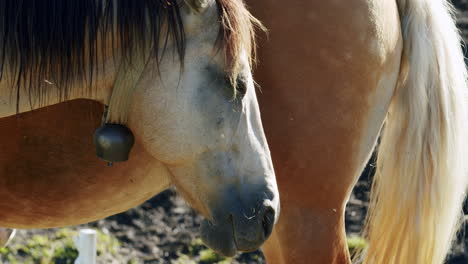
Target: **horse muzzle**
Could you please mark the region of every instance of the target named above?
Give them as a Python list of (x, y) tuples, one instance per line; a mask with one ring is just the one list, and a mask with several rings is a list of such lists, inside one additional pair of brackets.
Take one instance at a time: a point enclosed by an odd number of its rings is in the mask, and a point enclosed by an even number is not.
[(271, 201), (267, 200), (254, 210), (244, 210), (237, 208), (226, 214), (222, 217), (218, 217), (214, 216), (212, 220), (205, 220), (201, 226), (201, 236), (203, 241), (208, 247), (225, 256), (234, 256), (238, 251), (245, 252), (253, 251), (259, 248), (268, 238), (271, 234), (278, 215), (277, 209), (274, 208)]

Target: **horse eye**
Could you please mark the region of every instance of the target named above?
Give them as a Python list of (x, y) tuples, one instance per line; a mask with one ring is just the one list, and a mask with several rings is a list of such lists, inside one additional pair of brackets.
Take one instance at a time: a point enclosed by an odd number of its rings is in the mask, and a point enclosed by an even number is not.
[(236, 97), (240, 99), (242, 99), (245, 95), (247, 91), (247, 83), (245, 79), (241, 76), (239, 76), (236, 81), (236, 88), (235, 86), (236, 92)]

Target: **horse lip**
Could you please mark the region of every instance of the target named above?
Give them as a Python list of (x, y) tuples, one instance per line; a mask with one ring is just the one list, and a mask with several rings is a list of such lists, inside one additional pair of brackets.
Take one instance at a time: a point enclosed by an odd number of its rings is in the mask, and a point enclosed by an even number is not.
[(231, 214), (230, 219), (230, 221), (232, 225), (232, 233), (234, 244), (237, 250), (241, 252), (251, 252), (257, 250), (260, 246), (265, 240), (265, 236), (262, 236), (262, 241), (256, 241), (242, 238), (238, 238), (235, 231), (234, 226), (233, 216)]
[[(257, 250), (266, 239), (265, 235), (266, 234), (262, 233), (261, 238), (257, 241), (256, 239), (252, 240), (244, 237), (241, 232), (236, 232), (234, 222), (234, 217), (231, 213), (229, 216), (221, 221), (215, 218), (209, 220), (205, 219), (204, 221), (206, 229), (202, 236), (204, 243), (215, 251), (223, 255), (230, 257), (234, 256), (238, 252), (249, 252)], [(218, 236), (223, 233), (227, 236), (231, 235), (231, 238), (225, 238), (232, 240), (228, 243), (232, 243), (230, 247), (216, 247), (219, 245), (211, 243), (216, 240), (209, 239), (210, 236)]]
[(254, 246), (242, 248), (240, 248), (236, 245), (238, 251), (243, 252), (252, 252), (258, 249), (260, 247)]
[[(235, 234), (234, 227), (233, 229), (233, 238), (236, 249), (241, 252), (251, 252), (256, 250), (260, 247), (255, 244), (262, 244), (257, 242), (256, 242), (245, 239), (239, 239)], [(238, 246), (240, 245), (245, 245), (243, 246)], [(241, 243), (238, 242), (240, 241)], [(263, 240), (262, 243), (264, 242)], [(247, 245), (249, 246), (244, 246)]]
[(235, 248), (239, 251), (239, 248), (236, 235), (234, 227), (234, 223), (232, 214), (230, 214), (228, 220), (231, 224), (231, 230), (234, 244)]
[[(227, 223), (230, 223), (231, 230), (231, 234), (233, 239), (233, 242), (235, 247), (238, 251), (242, 251), (243, 250), (239, 250), (238, 241), (237, 243), (237, 238), (234, 227), (234, 223), (232, 214), (231, 213), (227, 219)], [(210, 223), (210, 226), (216, 226), (216, 223), (213, 223), (213, 222), (215, 219), (211, 220), (206, 220), (209, 225)]]
[[(239, 245), (238, 239), (235, 231), (233, 217), (231, 213), (227, 219), (227, 221), (226, 222), (230, 224), (230, 228), (234, 246), (237, 251), (246, 252), (256, 251), (257, 247), (252, 247), (240, 248)], [(218, 224), (214, 223), (214, 219), (212, 220), (204, 220), (212, 227), (216, 227), (217, 225)], [(250, 244), (253, 242), (243, 239), (241, 239), (241, 241), (243, 240), (248, 243), (246, 244)]]
[[(225, 223), (218, 223), (205, 219), (202, 223), (201, 227), (201, 231), (202, 241), (209, 247), (220, 254), (229, 257), (233, 257), (238, 251), (237, 245), (235, 239), (233, 232), (233, 228), (232, 223), (226, 221)], [(232, 226), (227, 226), (229, 224)], [(228, 237), (231, 236), (231, 238)]]

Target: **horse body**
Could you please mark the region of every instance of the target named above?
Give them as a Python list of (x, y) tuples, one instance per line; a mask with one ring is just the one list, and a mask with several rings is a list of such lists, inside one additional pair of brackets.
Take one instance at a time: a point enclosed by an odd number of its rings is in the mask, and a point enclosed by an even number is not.
[[(390, 156), (417, 163), (428, 159), (427, 148), (420, 152), (417, 143), (422, 138), (426, 146), (436, 146), (439, 139), (428, 139), (430, 135), (438, 135), (443, 142), (445, 135), (437, 132), (445, 129), (451, 133), (455, 158), (442, 155), (432, 161), (433, 166), (450, 160), (455, 168), (433, 176), (427, 168), (418, 174), (413, 167), (408, 169), (400, 164), (379, 161), (378, 168), (402, 168), (398, 173), (383, 171), (379, 179), (387, 179), (377, 193), (386, 188), (394, 192), (378, 197), (380, 201), (394, 200), (394, 204), (376, 206), (387, 222), (370, 220), (370, 246), (367, 262), (372, 263), (441, 263), (440, 256), (445, 254), (446, 246), (437, 246), (426, 252), (425, 247), (437, 240), (445, 241), (452, 236), (450, 231), (441, 231), (438, 238), (430, 237), (435, 225), (416, 235), (412, 232), (440, 213), (439, 209), (424, 212), (424, 217), (418, 216), (423, 205), (433, 203), (439, 197), (451, 197), (445, 204), (459, 209), (462, 192), (455, 186), (466, 186), (459, 170), (461, 150), (454, 145), (463, 144), (460, 132), (466, 131), (460, 126), (465, 120), (463, 110), (465, 103), (463, 65), (456, 35), (441, 36), (447, 43), (438, 43), (442, 49), (454, 51), (446, 56), (435, 52), (426, 44), (415, 47), (418, 51), (409, 48), (416, 39), (434, 41), (434, 37), (418, 36), (425, 32), (422, 25), (412, 31), (413, 36), (403, 34), (400, 17), (406, 22), (420, 15), (406, 11), (408, 2), (417, 6), (416, 1), (289, 1), (286, 6), (274, 1), (256, 1), (247, 1), (253, 12), (269, 30), (268, 38), (260, 43), (259, 64), (254, 74), (257, 82), (264, 88), (259, 98), (263, 121), (271, 149), (281, 196), (281, 216), (273, 234), (263, 249), (268, 263), (350, 263), (344, 227), (344, 210), (352, 189), (370, 156), (389, 110), (392, 117), (385, 127), (383, 139), (386, 143), (381, 156)], [(458, 102), (452, 104), (461, 110), (452, 111), (451, 123), (438, 123), (437, 111), (447, 106), (435, 99), (422, 106), (420, 102), (428, 102), (424, 96), (448, 89), (442, 85), (403, 85), (408, 72), (408, 60), (413, 64), (408, 76), (422, 76), (431, 81), (439, 76), (448, 76), (453, 80), (448, 97)], [(411, 129), (417, 120), (430, 120), (435, 127), (421, 126), (410, 143), (393, 136), (395, 129), (403, 132), (405, 127)], [(439, 19), (434, 24), (434, 30), (439, 30), (438, 24), (445, 23), (449, 32), (454, 30), (453, 20), (444, 17), (442, 21), (437, 15), (447, 11), (441, 4), (438, 12), (428, 8), (430, 1), (420, 1), (419, 9)], [(428, 73), (422, 65), (437, 65), (437, 63), (457, 66), (461, 69), (453, 76), (441, 69)], [(406, 104), (419, 106), (402, 112), (401, 91), (414, 91), (414, 87), (428, 87), (418, 96), (403, 95)], [(406, 183), (405, 178), (421, 183), (434, 176), (442, 181), (430, 187)], [(434, 60), (429, 62), (420, 57), (411, 57), (412, 51)], [(444, 211), (449, 219), (456, 219), (456, 213)], [(454, 227), (453, 222), (447, 221), (447, 230)], [(428, 194), (431, 198), (418, 196), (418, 192)], [(409, 113), (416, 117), (407, 123)], [(401, 235), (391, 239), (391, 233)], [(425, 116), (427, 109), (434, 114)], [(400, 202), (399, 197), (409, 197)]]
[[(349, 258), (346, 243), (346, 236), (343, 225), (345, 205), (350, 193), (371, 153), (387, 112), (389, 103), (397, 83), (402, 47), (399, 22), (395, 2), (387, 1), (371, 6), (369, 1), (352, 1), (346, 4), (334, 1), (292, 1), (286, 10), (269, 1), (250, 1), (253, 11), (269, 30), (269, 38), (258, 52), (261, 62), (255, 72), (255, 79), (265, 88), (259, 97), (263, 120), (272, 151), (282, 203), (281, 216), (273, 235), (264, 249), (268, 263), (304, 263), (305, 258), (310, 263), (347, 263)], [(288, 18), (279, 21), (279, 13)], [(378, 33), (392, 30), (383, 37)]]
[(101, 122), (102, 112), (102, 104), (88, 100), (74, 100), (19, 115), (1, 119), (0, 124), (3, 140), (1, 144), (2, 151), (0, 155), (1, 179), (1, 208), (9, 213), (2, 214), (0, 225), (21, 228), (43, 228), (73, 225), (92, 221), (132, 208), (168, 187), (170, 183), (169, 173), (165, 167), (147, 153), (138, 141), (128, 162), (114, 164), (111, 168), (94, 156), (94, 146), (91, 139), (82, 135), (92, 135)]
[[(33, 0), (20, 6), (14, 1), (1, 2), (0, 46), (6, 53), (0, 53), (0, 118), (1, 135), (0, 146), (0, 209), (5, 210), (0, 217), (0, 225), (5, 227), (36, 228), (63, 226), (88, 222), (129, 209), (171, 185), (175, 185), (184, 198), (208, 219), (202, 225), (202, 238), (209, 246), (225, 255), (256, 249), (270, 234), (277, 217), (279, 202), (271, 159), (259, 116), (259, 111), (250, 71), (251, 35), (252, 18), (241, 3), (229, 0), (147, 1), (130, 2), (98, 1), (89, 0), (77, 2), (44, 1), (38, 8)], [(102, 120), (103, 104), (110, 104), (108, 114), (114, 114), (111, 95), (119, 80), (119, 74), (130, 75), (123, 79), (132, 91), (131, 96), (120, 99), (129, 105), (128, 109), (118, 109), (135, 135), (135, 146), (128, 161), (108, 167), (94, 155), (93, 133)]]

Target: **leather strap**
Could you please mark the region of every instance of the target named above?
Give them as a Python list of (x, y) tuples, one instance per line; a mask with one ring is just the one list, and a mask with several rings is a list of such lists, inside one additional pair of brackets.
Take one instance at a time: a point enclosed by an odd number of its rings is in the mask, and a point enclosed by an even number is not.
[(128, 114), (134, 91), (136, 90), (146, 68), (148, 61), (145, 57), (140, 54), (135, 53), (134, 59), (124, 59), (121, 64), (118, 71), (109, 102), (107, 113), (105, 120), (106, 123), (117, 124), (126, 124), (128, 120)]

